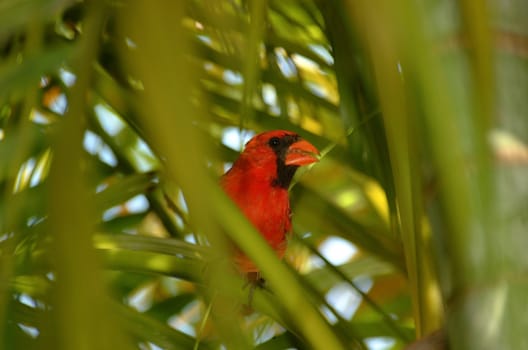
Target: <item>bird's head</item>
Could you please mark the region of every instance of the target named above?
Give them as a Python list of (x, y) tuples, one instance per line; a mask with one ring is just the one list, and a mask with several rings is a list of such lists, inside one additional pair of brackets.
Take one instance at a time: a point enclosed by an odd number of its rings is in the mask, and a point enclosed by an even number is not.
[(265, 169), (269, 171), (274, 185), (279, 187), (288, 188), (292, 178), (298, 167), (310, 164), (318, 161), (319, 152), (313, 145), (302, 138), (294, 132), (282, 130), (275, 130), (262, 133), (255, 136), (248, 142), (240, 158), (252, 163), (252, 166)]

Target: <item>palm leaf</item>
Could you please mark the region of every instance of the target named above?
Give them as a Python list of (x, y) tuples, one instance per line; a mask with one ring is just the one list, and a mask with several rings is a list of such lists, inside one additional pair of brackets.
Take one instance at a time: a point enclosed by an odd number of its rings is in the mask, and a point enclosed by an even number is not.
[[(526, 97), (526, 32), (523, 23), (524, 5), (495, 1), (477, 5), (471, 1), (379, 2), (372, 4), (362, 1), (183, 1), (172, 3), (5, 0), (0, 6), (0, 207), (0, 281), (0, 331), (1, 348), (193, 349), (232, 348), (401, 349), (412, 339), (446, 325), (452, 349), (523, 348), (525, 244), (526, 214)], [(320, 148), (322, 161), (298, 175), (291, 190), (295, 234), (284, 262), (278, 261), (257, 232), (218, 188), (217, 179), (236, 157), (247, 135), (269, 129), (290, 129)], [(250, 309), (243, 279), (232, 271), (228, 246), (234, 241), (259, 265), (269, 285), (254, 292)]]

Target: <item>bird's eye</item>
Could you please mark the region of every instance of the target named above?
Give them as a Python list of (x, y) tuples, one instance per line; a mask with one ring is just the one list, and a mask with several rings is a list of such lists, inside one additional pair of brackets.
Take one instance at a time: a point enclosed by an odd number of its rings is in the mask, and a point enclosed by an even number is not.
[(269, 145), (274, 148), (280, 145), (280, 139), (277, 137), (272, 137), (269, 141)]

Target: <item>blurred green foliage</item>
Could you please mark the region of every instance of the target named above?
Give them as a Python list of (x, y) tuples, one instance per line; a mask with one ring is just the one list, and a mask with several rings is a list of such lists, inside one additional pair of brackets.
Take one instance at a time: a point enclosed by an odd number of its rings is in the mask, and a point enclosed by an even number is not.
[[(401, 349), (413, 339), (445, 326), (452, 349), (526, 349), (523, 331), (528, 317), (524, 309), (526, 291), (528, 207), (528, 99), (528, 6), (520, 2), (453, 0), (399, 1), (188, 0), (172, 2), (3, 0), (0, 4), (0, 340), (1, 349)], [(294, 232), (285, 262), (278, 261), (262, 239), (217, 186), (217, 178), (230, 166), (248, 135), (270, 129), (292, 129), (321, 149), (322, 161), (299, 173), (291, 190)], [(233, 272), (227, 247), (232, 240), (259, 264), (270, 288), (256, 291), (250, 309), (244, 279)]]

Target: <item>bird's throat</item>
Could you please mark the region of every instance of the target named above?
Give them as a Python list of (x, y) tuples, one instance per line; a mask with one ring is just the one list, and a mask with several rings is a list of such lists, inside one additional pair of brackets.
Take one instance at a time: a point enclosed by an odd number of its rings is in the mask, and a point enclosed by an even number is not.
[(276, 166), (276, 177), (272, 181), (272, 186), (281, 188), (288, 189), (294, 176), (298, 166), (286, 165), (282, 159), (278, 158)]

